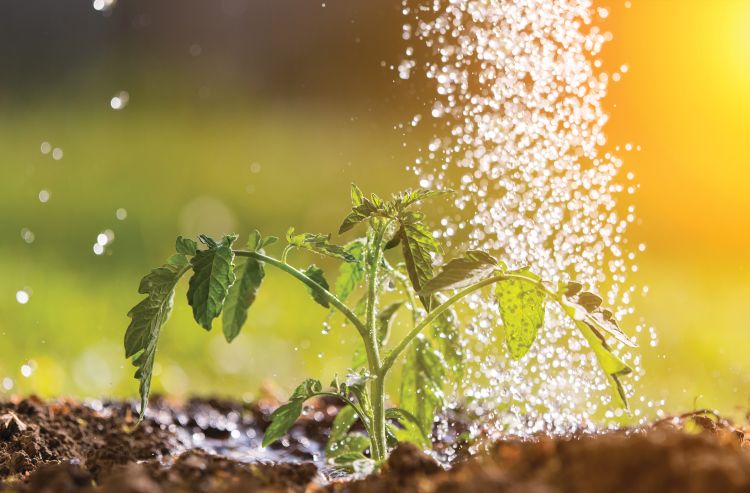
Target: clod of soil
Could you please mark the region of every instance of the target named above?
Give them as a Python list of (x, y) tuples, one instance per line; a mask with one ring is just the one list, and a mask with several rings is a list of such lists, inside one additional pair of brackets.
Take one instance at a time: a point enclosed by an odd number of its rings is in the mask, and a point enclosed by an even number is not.
[(147, 419), (133, 431), (134, 411), (129, 403), (92, 401), (86, 405), (72, 401), (45, 402), (32, 398), (0, 404), (0, 490), (21, 493), (189, 493), (295, 492), (359, 493), (394, 492), (449, 493), (522, 492), (535, 493), (647, 493), (750, 492), (750, 443), (744, 431), (707, 411), (662, 420), (646, 428), (564, 437), (509, 438), (489, 445), (487, 453), (461, 459), (447, 470), (411, 444), (399, 445), (379, 473), (356, 480), (326, 466), (321, 452), (331, 422), (339, 407), (324, 399), (312, 401), (305, 415), (276, 449), (264, 450), (259, 447), (274, 402), (245, 405), (229, 401), (195, 399), (177, 407), (155, 398)]

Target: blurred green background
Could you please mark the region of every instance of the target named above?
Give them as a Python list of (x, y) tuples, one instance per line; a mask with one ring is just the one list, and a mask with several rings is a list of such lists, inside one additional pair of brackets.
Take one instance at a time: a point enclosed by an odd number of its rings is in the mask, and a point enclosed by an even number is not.
[[(134, 396), (138, 387), (121, 349), (127, 310), (141, 298), (136, 291), (140, 277), (171, 254), (176, 234), (247, 232), (253, 228), (281, 236), (290, 224), (301, 230), (332, 232), (348, 208), (348, 183), (383, 194), (416, 184), (405, 169), (426, 142), (430, 128), (406, 132), (399, 128), (428, 101), (432, 90), (416, 81), (396, 83), (389, 65), (398, 63), (402, 51), (400, 2), (369, 2), (361, 0), (267, 2), (247, 0), (146, 2), (121, 0), (110, 10), (96, 11), (90, 2), (5, 1), (0, 19), (0, 347), (0, 397), (35, 392), (45, 396)], [(735, 415), (750, 405), (747, 308), (750, 298), (747, 155), (738, 142), (721, 143), (722, 163), (664, 159), (677, 146), (688, 157), (692, 146), (718, 146), (709, 132), (703, 141), (682, 142), (677, 130), (660, 139), (642, 95), (627, 91), (627, 78), (611, 91), (611, 147), (627, 142), (644, 143), (643, 152), (625, 154), (626, 167), (635, 171), (642, 190), (635, 198), (640, 222), (630, 233), (632, 244), (646, 243), (634, 281), (649, 286), (649, 295), (636, 301), (637, 316), (657, 328), (659, 345), (640, 349), (647, 376), (636, 385), (639, 399), (665, 399), (667, 411), (710, 406)], [(267, 380), (285, 392), (304, 375), (328, 379), (349, 366), (353, 335), (335, 327), (328, 336), (321, 333), (325, 310), (307, 301), (307, 291), (280, 273), (270, 271), (244, 332), (231, 346), (224, 342), (219, 329), (207, 334), (193, 322), (188, 306), (180, 300), (162, 336), (154, 386), (177, 397), (195, 393), (241, 396), (250, 399)], [(629, 63), (636, 88), (670, 74), (658, 72), (658, 58), (682, 49), (672, 38), (689, 31), (678, 22), (669, 39), (657, 37), (646, 47), (633, 34), (659, 16), (664, 1), (612, 13), (615, 40), (606, 64)], [(747, 88), (740, 89), (724, 134), (750, 128)], [(694, 106), (695, 118), (716, 117), (716, 106)], [(652, 98), (680, 103), (680, 96), (662, 87)], [(128, 105), (112, 110), (111, 97), (128, 92)], [(112, 237), (99, 256), (93, 250), (100, 233)], [(672, 119), (658, 112), (668, 125), (696, 125), (675, 114)], [(693, 179), (699, 168), (720, 186)], [(701, 2), (684, 4), (700, 15)], [(696, 89), (700, 84), (682, 79), (674, 81)], [(696, 98), (711, 98), (704, 85)], [(685, 57), (686, 67), (703, 62)], [(618, 108), (626, 107), (624, 118), (618, 122)], [(299, 255), (299, 266), (311, 260)]]

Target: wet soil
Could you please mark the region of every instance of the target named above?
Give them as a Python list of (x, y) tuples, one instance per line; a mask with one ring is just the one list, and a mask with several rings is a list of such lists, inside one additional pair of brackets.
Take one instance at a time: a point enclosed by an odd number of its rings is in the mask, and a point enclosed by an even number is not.
[(189, 493), (292, 492), (365, 493), (376, 492), (465, 493), (504, 492), (521, 493), (750, 492), (750, 431), (704, 411), (666, 419), (644, 428), (564, 437), (541, 436), (525, 439), (509, 438), (486, 445), (487, 451), (471, 457), (463, 451), (449, 468), (408, 444), (398, 446), (380, 472), (359, 479), (326, 465), (322, 452), (329, 427), (338, 410), (336, 403), (323, 399), (311, 402), (305, 414), (287, 437), (267, 451), (259, 446), (271, 412), (277, 403), (269, 399), (246, 405), (230, 401), (194, 399), (177, 406), (154, 398), (146, 421), (132, 431), (136, 413), (130, 403), (92, 401), (85, 403), (61, 400), (47, 403), (33, 397), (0, 403), (0, 491), (24, 493)]

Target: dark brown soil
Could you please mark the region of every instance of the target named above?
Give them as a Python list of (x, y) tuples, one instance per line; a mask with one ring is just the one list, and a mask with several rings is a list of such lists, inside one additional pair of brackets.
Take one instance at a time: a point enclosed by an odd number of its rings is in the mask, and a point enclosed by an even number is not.
[(365, 493), (377, 492), (462, 493), (506, 492), (553, 493), (645, 493), (750, 492), (750, 443), (743, 430), (705, 411), (663, 420), (643, 429), (617, 431), (594, 435), (503, 440), (490, 445), (487, 453), (462, 459), (447, 470), (408, 443), (398, 447), (379, 473), (357, 480), (342, 478), (340, 473), (326, 466), (321, 452), (329, 425), (339, 408), (326, 399), (314, 402), (287, 438), (269, 451), (259, 447), (274, 402), (268, 401), (247, 405), (218, 400), (192, 400), (178, 407), (155, 398), (148, 419), (133, 431), (134, 413), (130, 403), (93, 401), (85, 405), (72, 401), (45, 402), (33, 398), (0, 403), (0, 490), (22, 493), (190, 493), (292, 492)]

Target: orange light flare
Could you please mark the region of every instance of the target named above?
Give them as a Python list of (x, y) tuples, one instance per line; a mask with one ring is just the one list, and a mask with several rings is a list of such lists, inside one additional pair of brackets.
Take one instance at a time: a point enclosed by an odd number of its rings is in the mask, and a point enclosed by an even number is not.
[(750, 266), (750, 92), (750, 3), (746, 0), (632, 0), (606, 0), (595, 4), (607, 8), (610, 14), (596, 22), (614, 35), (614, 40), (606, 45), (602, 59), (604, 69), (611, 74), (625, 63), (627, 70), (618, 82), (611, 81), (607, 102), (611, 118), (605, 129), (610, 147), (631, 143), (642, 146), (642, 152), (620, 152), (628, 170), (634, 171), (641, 187), (634, 200), (643, 223), (638, 232), (650, 246), (652, 254), (729, 255)]

